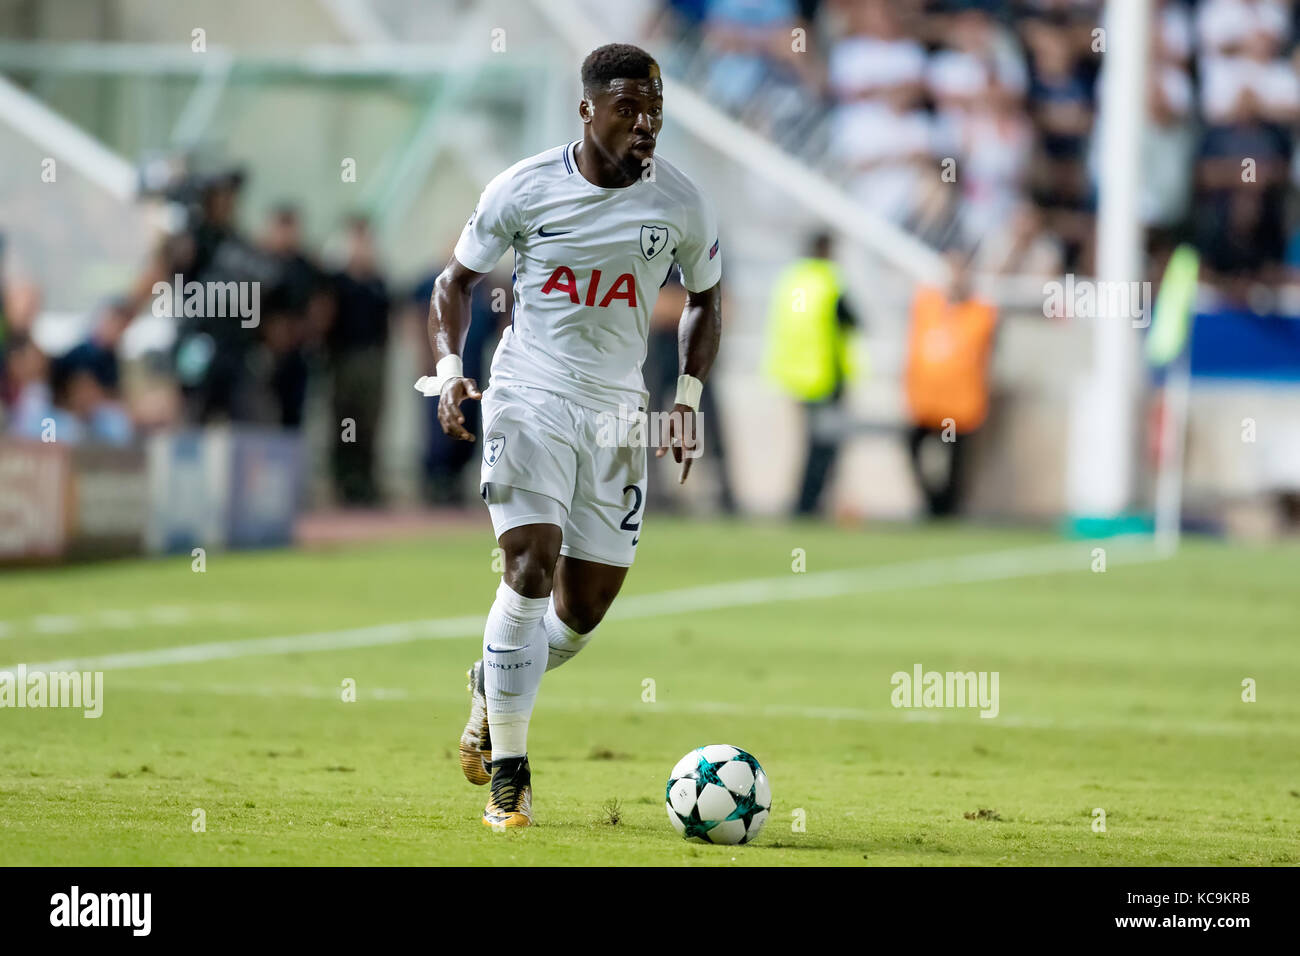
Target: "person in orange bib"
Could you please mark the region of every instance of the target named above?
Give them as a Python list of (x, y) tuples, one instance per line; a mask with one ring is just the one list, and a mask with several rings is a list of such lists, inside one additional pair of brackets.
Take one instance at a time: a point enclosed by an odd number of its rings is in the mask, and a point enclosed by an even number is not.
[[(907, 438), (913, 469), (932, 517), (953, 514), (958, 508), (968, 444), (967, 437), (983, 424), (989, 409), (989, 363), (997, 320), (996, 307), (973, 291), (969, 256), (955, 251), (947, 256), (953, 274), (947, 289), (925, 284), (918, 287), (912, 305), (905, 377), (905, 398), (912, 425)], [(946, 459), (937, 478), (927, 466), (927, 446), (936, 446), (946, 452)]]

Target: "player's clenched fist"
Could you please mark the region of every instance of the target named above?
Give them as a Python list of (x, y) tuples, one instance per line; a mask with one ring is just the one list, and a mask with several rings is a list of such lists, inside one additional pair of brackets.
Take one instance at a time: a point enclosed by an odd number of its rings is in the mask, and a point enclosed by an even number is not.
[(466, 399), (482, 400), (482, 394), (477, 387), (475, 380), (465, 377), (454, 377), (444, 383), (439, 399), (438, 418), (444, 433), (454, 438), (474, 442), (474, 436), (464, 428), (464, 416), (459, 407), (460, 403)]

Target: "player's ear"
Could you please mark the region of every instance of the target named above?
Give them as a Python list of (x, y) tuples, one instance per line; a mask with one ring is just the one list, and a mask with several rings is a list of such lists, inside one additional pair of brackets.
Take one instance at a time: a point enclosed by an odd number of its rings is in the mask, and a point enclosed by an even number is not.
[(594, 108), (589, 96), (585, 96), (580, 102), (578, 111), (580, 118), (584, 123), (589, 123), (593, 120)]

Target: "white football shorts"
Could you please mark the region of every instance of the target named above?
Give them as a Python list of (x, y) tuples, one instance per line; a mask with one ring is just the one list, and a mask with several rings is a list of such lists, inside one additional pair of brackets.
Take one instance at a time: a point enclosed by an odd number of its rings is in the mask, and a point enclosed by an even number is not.
[(646, 488), (647, 454), (644, 442), (635, 445), (626, 441), (627, 430), (617, 427), (618, 413), (597, 411), (551, 391), (513, 384), (490, 386), (482, 398), (483, 426), (480, 494), (487, 503), (497, 538), (512, 528), (534, 523), (554, 523), (562, 528), (561, 555), (613, 566), (631, 567), (640, 537)]

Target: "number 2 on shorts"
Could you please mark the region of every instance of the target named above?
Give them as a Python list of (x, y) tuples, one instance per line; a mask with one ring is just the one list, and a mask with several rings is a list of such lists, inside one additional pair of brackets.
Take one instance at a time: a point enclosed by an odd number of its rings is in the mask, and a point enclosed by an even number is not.
[[(640, 526), (640, 521), (633, 522), (632, 519), (638, 515), (643, 503), (643, 493), (637, 485), (630, 484), (623, 489), (624, 496), (630, 491), (634, 496), (634, 503), (631, 509), (623, 519), (619, 529), (639, 532)], [(634, 537), (632, 544), (636, 546), (639, 536)]]

